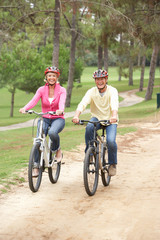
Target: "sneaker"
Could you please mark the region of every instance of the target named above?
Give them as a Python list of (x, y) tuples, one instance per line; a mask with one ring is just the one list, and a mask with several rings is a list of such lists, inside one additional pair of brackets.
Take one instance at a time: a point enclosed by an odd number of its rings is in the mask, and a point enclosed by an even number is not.
[(39, 163), (38, 162), (34, 162), (33, 168), (39, 168)]
[(34, 168), (33, 170), (32, 177), (38, 177), (39, 175), (39, 168)]
[(108, 169), (109, 171), (109, 176), (115, 176), (116, 174), (116, 164), (111, 164)]
[(93, 163), (94, 159), (92, 158), (95, 156), (91, 155), (90, 156), (90, 163)]

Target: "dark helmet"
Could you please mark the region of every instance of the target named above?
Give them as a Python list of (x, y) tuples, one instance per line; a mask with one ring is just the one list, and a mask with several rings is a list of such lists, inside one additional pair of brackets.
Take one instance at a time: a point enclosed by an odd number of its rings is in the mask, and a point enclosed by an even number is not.
[(46, 68), (45, 73), (45, 75), (50, 72), (56, 73), (58, 76), (59, 77), (60, 76), (60, 72), (58, 68), (54, 66), (53, 66)]
[(93, 77), (94, 79), (97, 78), (106, 77), (107, 79), (108, 75), (108, 72), (105, 70), (97, 69), (99, 70), (97, 70), (93, 73)]

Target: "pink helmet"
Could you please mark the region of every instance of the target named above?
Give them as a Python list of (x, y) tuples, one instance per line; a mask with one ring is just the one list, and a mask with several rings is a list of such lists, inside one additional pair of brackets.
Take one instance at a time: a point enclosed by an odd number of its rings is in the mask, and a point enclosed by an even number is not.
[(106, 77), (107, 79), (108, 75), (108, 72), (105, 70), (97, 69), (99, 70), (96, 70), (93, 74), (93, 78), (96, 79), (94, 78), (99, 78)]
[(60, 76), (60, 72), (58, 68), (54, 66), (53, 66), (46, 68), (45, 73), (45, 75), (50, 72), (56, 73), (58, 76), (59, 77)]

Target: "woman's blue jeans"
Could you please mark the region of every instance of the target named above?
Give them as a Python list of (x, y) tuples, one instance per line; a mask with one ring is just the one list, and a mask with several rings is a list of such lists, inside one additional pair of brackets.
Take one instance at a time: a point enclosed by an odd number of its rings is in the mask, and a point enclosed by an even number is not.
[[(52, 119), (44, 118), (43, 125), (43, 129), (46, 136), (48, 135), (46, 134), (48, 134), (52, 142), (51, 145), (51, 150), (54, 151), (58, 150), (60, 147), (60, 138), (58, 134), (62, 131), (65, 125), (65, 119), (60, 118)], [(40, 123), (38, 120), (37, 131), (37, 135), (38, 137), (38, 132)]]
[[(108, 147), (108, 163), (111, 164), (117, 164), (117, 147), (116, 140), (117, 128), (117, 124), (112, 124), (106, 127), (106, 140)], [(93, 138), (94, 126), (92, 123), (88, 123), (86, 127), (85, 136), (85, 141), (86, 145), (85, 152), (86, 152), (89, 146), (89, 140), (90, 142)], [(95, 117), (94, 117), (89, 121), (97, 121), (99, 120)], [(101, 124), (97, 124), (96, 130), (97, 130), (101, 128)]]

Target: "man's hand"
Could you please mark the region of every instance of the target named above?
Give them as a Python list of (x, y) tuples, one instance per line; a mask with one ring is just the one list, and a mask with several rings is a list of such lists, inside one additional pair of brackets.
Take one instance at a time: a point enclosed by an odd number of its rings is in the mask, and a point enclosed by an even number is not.
[(80, 111), (76, 110), (75, 114), (72, 120), (73, 123), (78, 124), (80, 119), (79, 118), (79, 117), (81, 113)]
[(116, 123), (118, 120), (118, 112), (115, 110), (113, 110), (112, 113), (112, 117), (110, 119), (111, 124), (114, 123)]
[(80, 123), (79, 122), (79, 117), (75, 117), (77, 116), (73, 117), (72, 122), (76, 124)]
[(111, 125), (112, 123), (116, 123), (117, 122), (117, 118), (115, 117), (111, 117), (110, 120)]

